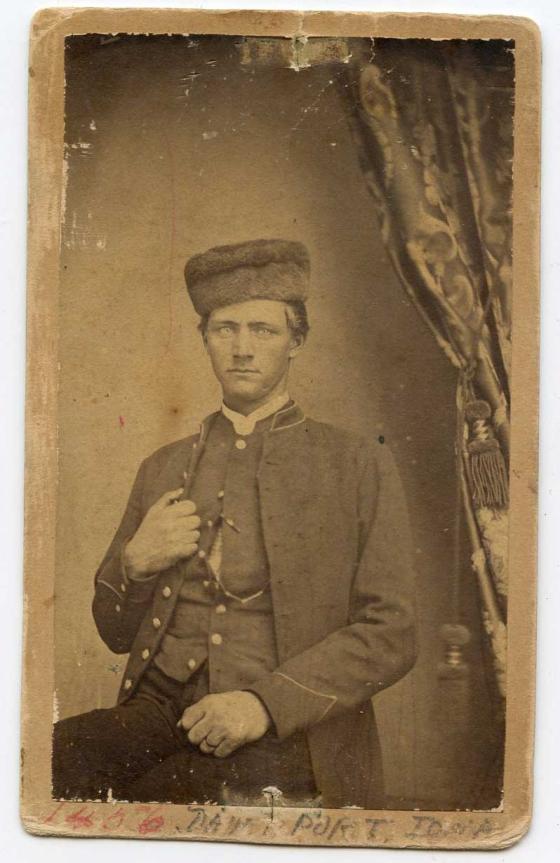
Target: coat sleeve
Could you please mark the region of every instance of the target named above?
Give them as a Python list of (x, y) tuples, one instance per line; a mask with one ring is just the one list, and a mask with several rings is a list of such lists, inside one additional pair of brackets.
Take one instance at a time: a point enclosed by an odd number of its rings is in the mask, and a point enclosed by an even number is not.
[(137, 474), (123, 517), (110, 546), (95, 576), (95, 590), (93, 602), (93, 616), (100, 635), (107, 646), (115, 653), (125, 653), (129, 652), (150, 601), (158, 575), (140, 581), (132, 581), (127, 575), (122, 559), (123, 551), (127, 541), (132, 538), (140, 525), (144, 515), (142, 508), (142, 495), (146, 462), (143, 462)]
[(274, 671), (249, 687), (265, 704), (273, 720), (278, 735), (282, 740), (297, 731), (306, 729), (327, 717), (334, 717), (367, 701), (371, 696), (396, 682), (410, 670), (416, 658), (413, 594), (414, 585), (409, 524), (402, 486), (391, 454), (386, 446), (380, 444), (373, 450), (360, 452), (359, 516), (361, 537), (359, 559), (350, 599), (350, 611), (348, 624), (282, 664)]

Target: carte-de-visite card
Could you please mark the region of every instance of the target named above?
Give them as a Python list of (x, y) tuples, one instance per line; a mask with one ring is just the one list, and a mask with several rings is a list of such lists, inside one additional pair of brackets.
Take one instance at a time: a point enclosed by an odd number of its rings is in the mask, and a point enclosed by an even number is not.
[(283, 844), (447, 848), (502, 848), (522, 837), (530, 822), (534, 689), (537, 451), (540, 44), (536, 25), (522, 18), (422, 15), (118, 9), (52, 9), (39, 12), (31, 26), (25, 609), (21, 804), (24, 827), (35, 834), (193, 839)]

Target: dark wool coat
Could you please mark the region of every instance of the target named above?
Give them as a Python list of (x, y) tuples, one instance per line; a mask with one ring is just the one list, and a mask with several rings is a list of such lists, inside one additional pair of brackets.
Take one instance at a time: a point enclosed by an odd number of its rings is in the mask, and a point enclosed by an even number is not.
[[(300, 729), (306, 731), (316, 780), (325, 807), (355, 806), (375, 808), (383, 805), (382, 763), (371, 697), (400, 679), (412, 666), (416, 657), (413, 612), (413, 581), (408, 520), (399, 478), (386, 443), (366, 443), (350, 433), (306, 418), (296, 404), (280, 413), (265, 436), (258, 485), (265, 545), (269, 561), (275, 632), (279, 661), (278, 668), (251, 686), (269, 706), (281, 739)], [(184, 564), (176, 564), (145, 584), (132, 584), (123, 573), (121, 554), (125, 541), (135, 533), (148, 509), (165, 493), (182, 485), (184, 470), (193, 478), (213, 416), (203, 422), (200, 435), (177, 441), (157, 451), (141, 465), (120, 527), (97, 573), (93, 612), (100, 635), (113, 652), (130, 654), (119, 697), (123, 702), (132, 696), (169, 623), (179, 594)]]

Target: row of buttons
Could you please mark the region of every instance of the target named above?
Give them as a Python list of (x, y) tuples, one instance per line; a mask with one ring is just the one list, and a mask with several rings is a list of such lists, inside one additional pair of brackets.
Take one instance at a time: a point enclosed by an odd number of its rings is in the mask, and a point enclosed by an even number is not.
[[(169, 598), (172, 593), (172, 589), (167, 585), (162, 588), (162, 594), (165, 598)], [(124, 681), (123, 688), (127, 691), (132, 688), (133, 683), (132, 679), (128, 678)], [(152, 625), (157, 631), (161, 626), (161, 620), (157, 617), (152, 618)], [(143, 660), (147, 661), (150, 655), (150, 650), (146, 647), (141, 654)], [(117, 605), (115, 610), (120, 611), (120, 606)], [(196, 663), (193, 666), (191, 666), (189, 662), (189, 667), (193, 668)], [(120, 589), (125, 589), (123, 584)]]
[[(218, 633), (214, 633), (210, 636), (210, 640), (213, 645), (218, 646), (222, 644), (223, 640), (222, 636)], [(193, 670), (197, 664), (195, 659), (190, 658), (187, 663), (189, 669)], [(226, 609), (225, 605), (219, 605), (215, 609), (216, 613), (225, 613)]]
[[(222, 636), (218, 633), (213, 633), (210, 638), (211, 643), (216, 646), (222, 645), (223, 640)], [(165, 599), (169, 598), (172, 594), (172, 590), (170, 586), (166, 585), (162, 589), (162, 594)], [(247, 445), (246, 441), (240, 438), (235, 443), (236, 448), (243, 451)], [(221, 603), (215, 607), (216, 614), (224, 614), (227, 610), (225, 605)], [(152, 624), (155, 629), (161, 628), (161, 620), (155, 616), (152, 620)], [(132, 688), (133, 682), (129, 677), (124, 683), (124, 689), (128, 691)], [(143, 660), (147, 660), (150, 655), (150, 650), (146, 647), (141, 654)], [(196, 660), (192, 658), (188, 660), (188, 666), (192, 671), (196, 666)], [(202, 560), (206, 557), (206, 552), (201, 549), (198, 553), (198, 557)], [(220, 490), (217, 495), (218, 499), (223, 499), (225, 495), (224, 490)], [(123, 582), (120, 587), (122, 592), (126, 593), (126, 586)], [(225, 521), (233, 528), (234, 524), (230, 518)], [(210, 529), (213, 525), (213, 522), (208, 520), (207, 525)], [(120, 613), (120, 605), (116, 605), (116, 611)], [(205, 581), (204, 584), (207, 587), (211, 583)], [(194, 444), (195, 449), (197, 444)]]
[[(223, 640), (222, 636), (218, 633), (213, 633), (210, 638), (211, 643), (216, 646), (222, 645)], [(124, 683), (124, 689), (127, 691), (131, 689), (133, 682), (131, 678), (127, 678)], [(197, 664), (195, 658), (190, 658), (187, 663), (190, 670), (194, 670)], [(146, 648), (141, 652), (142, 659), (146, 661), (150, 655), (150, 650)], [(222, 608), (225, 612), (225, 606), (220, 606), (217, 608)], [(154, 626), (157, 618), (154, 618)], [(159, 621), (157, 625), (160, 625)]]
[[(215, 609), (216, 613), (221, 614), (225, 613), (227, 607), (223, 604), (218, 604)], [(170, 587), (166, 586), (162, 589), (162, 593), (165, 598), (169, 598), (172, 592)], [(153, 618), (153, 624), (156, 629), (161, 626), (161, 622), (159, 618)], [(204, 580), (203, 585), (206, 589), (213, 583), (209, 580)], [(205, 553), (199, 553), (200, 557)], [(120, 610), (120, 606), (117, 606), (117, 610)]]
[[(162, 594), (165, 598), (169, 598), (172, 593), (172, 589), (167, 585), (162, 588)], [(226, 606), (220, 603), (216, 608), (216, 613), (223, 614), (226, 610)], [(152, 621), (154, 628), (158, 629), (161, 625), (161, 620), (155, 616)], [(206, 556), (205, 552), (201, 550), (198, 554), (202, 559)], [(209, 587), (211, 583), (208, 579), (203, 582), (205, 587)], [(115, 607), (117, 612), (120, 612), (121, 608), (118, 604)]]
[[(172, 594), (172, 589), (168, 586), (163, 586), (162, 593), (165, 598), (169, 598)], [(239, 449), (245, 449), (247, 444), (243, 439), (238, 439), (235, 446)], [(202, 560), (206, 558), (206, 552), (202, 549), (198, 551), (198, 557)], [(154, 617), (153, 624), (156, 629), (162, 624), (158, 619)], [(228, 518), (225, 521), (229, 526), (235, 528), (235, 524), (232, 519)], [(218, 606), (216, 610), (218, 614), (225, 612), (225, 606)], [(225, 495), (224, 490), (219, 490), (217, 497), (222, 500)], [(124, 594), (126, 591), (126, 585), (121, 582), (120, 589)], [(208, 520), (206, 525), (210, 528), (215, 524), (212, 520)], [(121, 612), (121, 607), (118, 603), (115, 607), (117, 613)], [(206, 587), (210, 583), (204, 582)], [(186, 472), (183, 478), (187, 478)], [(193, 444), (194, 448), (196, 448), (196, 444)]]
[[(223, 640), (222, 636), (218, 633), (213, 633), (210, 638), (211, 643), (216, 646), (222, 645)], [(215, 608), (216, 614), (223, 614), (228, 610), (224, 604), (218, 604)], [(161, 620), (155, 616), (152, 620), (152, 624), (155, 629), (161, 628)], [(141, 654), (143, 660), (146, 661), (150, 656), (150, 650), (146, 647)], [(124, 689), (128, 691), (132, 686), (132, 679), (129, 678), (124, 681)], [(190, 670), (193, 670), (197, 664), (195, 659), (191, 658), (187, 663)], [(171, 595), (171, 589), (166, 585), (162, 591), (163, 595), (167, 598)], [(117, 612), (121, 608), (117, 606)]]
[[(218, 604), (215, 608), (215, 612), (218, 614), (224, 614), (227, 610), (225, 604)], [(161, 620), (155, 616), (152, 621), (153, 627), (158, 630), (161, 626)], [(118, 603), (115, 607), (116, 612), (118, 613), (121, 611), (121, 607)], [(204, 586), (209, 587), (211, 583), (210, 581), (204, 581)]]

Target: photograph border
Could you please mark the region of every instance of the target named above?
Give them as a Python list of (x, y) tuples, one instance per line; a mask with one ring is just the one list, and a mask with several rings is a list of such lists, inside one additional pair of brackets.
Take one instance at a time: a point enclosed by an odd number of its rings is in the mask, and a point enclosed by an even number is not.
[[(539, 280), (540, 36), (537, 26), (528, 19), (495, 16), (475, 17), (427, 14), (374, 14), (319, 12), (209, 11), (166, 9), (49, 9), (40, 11), (32, 21), (30, 71), (27, 370), (24, 655), (23, 670), (21, 815), (26, 830), (38, 834), (196, 839), (310, 845), (496, 849), (510, 846), (528, 830), (531, 812), (535, 671), (536, 536), (537, 527)], [(306, 810), (275, 808), (172, 805), (139, 806), (133, 803), (57, 803), (50, 797), (50, 755), (54, 688), (53, 625), (56, 515), (57, 511), (58, 271), (64, 188), (64, 38), (89, 33), (168, 34), (275, 36), (295, 40), (311, 36), (449, 39), (515, 39), (516, 77), (514, 136), (513, 271), (512, 440), (510, 478), (508, 649), (504, 806), (497, 812), (410, 812), (391, 810)]]

